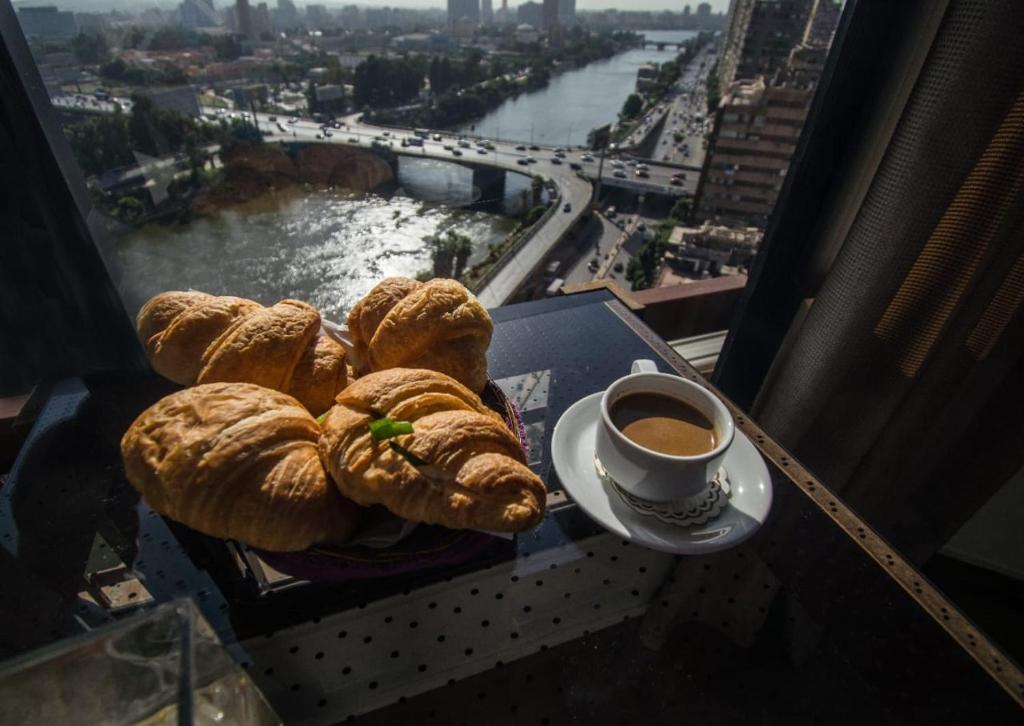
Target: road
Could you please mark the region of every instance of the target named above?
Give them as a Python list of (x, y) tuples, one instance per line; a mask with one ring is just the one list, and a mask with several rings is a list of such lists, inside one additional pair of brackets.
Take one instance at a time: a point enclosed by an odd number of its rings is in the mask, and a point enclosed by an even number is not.
[[(635, 147), (640, 145), (663, 116), (666, 120), (658, 134), (651, 157), (654, 161), (681, 164), (698, 168), (702, 165), (704, 154), (703, 140), (706, 136), (706, 79), (715, 59), (714, 48), (710, 45), (702, 48), (684, 70), (668, 96), (651, 109), (631, 135), (623, 142), (623, 147)], [(678, 144), (673, 137), (676, 130), (683, 133), (684, 137)], [(693, 117), (700, 113), (702, 121), (698, 121)]]
[[(656, 141), (654, 156), (656, 160), (687, 165), (700, 168), (703, 164), (705, 152), (704, 141), (707, 135), (709, 122), (706, 118), (706, 79), (715, 59), (713, 46), (705, 46), (685, 70), (675, 87), (675, 92), (667, 108), (667, 117)], [(677, 130), (684, 136), (680, 142), (675, 141), (674, 134)], [(701, 120), (695, 119), (698, 114)]]

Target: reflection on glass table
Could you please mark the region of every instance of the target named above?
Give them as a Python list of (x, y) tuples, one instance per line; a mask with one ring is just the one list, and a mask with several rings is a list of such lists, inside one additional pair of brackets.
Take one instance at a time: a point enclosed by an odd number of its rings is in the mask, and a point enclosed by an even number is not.
[(608, 294), (596, 292), (495, 309), (489, 373), (519, 404), (531, 438), (530, 464), (548, 486), (548, 512), (538, 528), (461, 564), (359, 582), (315, 583), (272, 568), (258, 553), (198, 534), (153, 514), (121, 477), (116, 441), (135, 415), (170, 388), (156, 379), (68, 381), (56, 388), (0, 500), (0, 564), (13, 606), (1, 625), (6, 656), (122, 616), (138, 600), (161, 602), (189, 594), (227, 647), (286, 722), (331, 723), (353, 717), (357, 723), (654, 723), (686, 716), (724, 721), (799, 722), (824, 718), (902, 723), (1018, 720), (1024, 687), (1019, 670), (939, 593), (741, 411), (731, 410), (737, 425), (768, 461), (774, 494), (771, 515), (751, 538), (735, 548), (700, 556), (677, 556), (647, 549), (606, 532), (578, 509), (553, 471), (550, 447), (554, 425), (571, 405), (624, 375), (635, 358), (651, 358), (661, 370), (701, 382), (699, 375)]

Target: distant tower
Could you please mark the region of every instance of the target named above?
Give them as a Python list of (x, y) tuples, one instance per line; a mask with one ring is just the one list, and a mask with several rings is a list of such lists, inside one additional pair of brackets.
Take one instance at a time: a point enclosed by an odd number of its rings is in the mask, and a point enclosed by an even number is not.
[(254, 26), (252, 12), (248, 0), (236, 0), (235, 10), (236, 12), (238, 32), (250, 40), (254, 37)]
[(550, 33), (559, 25), (559, 0), (544, 0), (543, 5), (543, 31)]
[(482, 24), (487, 25), (493, 24), (494, 18), (492, 0), (481, 0), (481, 20)]
[(456, 23), (464, 18), (468, 21), (475, 24), (479, 24), (480, 20), (480, 0), (447, 0), (447, 7), (448, 23), (450, 28), (454, 27)]

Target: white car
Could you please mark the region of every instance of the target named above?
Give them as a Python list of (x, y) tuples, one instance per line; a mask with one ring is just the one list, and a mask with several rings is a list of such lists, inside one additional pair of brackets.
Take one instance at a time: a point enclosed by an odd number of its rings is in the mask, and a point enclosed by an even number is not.
[(621, 169), (624, 168), (625, 164), (620, 160), (612, 160), (611, 165), (617, 169)]
[(592, 155), (588, 154), (584, 154), (580, 157), (581, 161), (588, 162), (592, 162), (594, 161), (594, 157)]
[(461, 140), (458, 142), (458, 146), (462, 148), (470, 148), (471, 144), (467, 141), (465, 140)]

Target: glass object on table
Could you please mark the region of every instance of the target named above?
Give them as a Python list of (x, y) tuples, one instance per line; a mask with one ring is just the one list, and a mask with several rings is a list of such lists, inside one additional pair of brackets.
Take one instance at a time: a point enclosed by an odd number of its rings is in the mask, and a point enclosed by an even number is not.
[(0, 722), (7, 724), (70, 723), (109, 724), (140, 724), (209, 723), (265, 726), (282, 723), (247, 674), (231, 659), (208, 625), (189, 600), (175, 600), (107, 628), (56, 643), (23, 656), (0, 670)]

